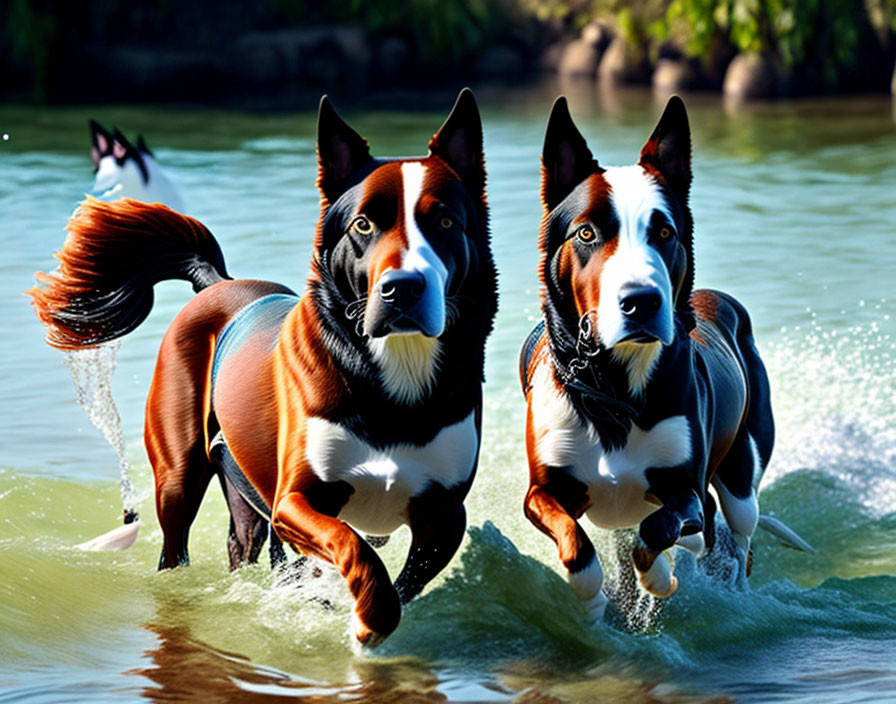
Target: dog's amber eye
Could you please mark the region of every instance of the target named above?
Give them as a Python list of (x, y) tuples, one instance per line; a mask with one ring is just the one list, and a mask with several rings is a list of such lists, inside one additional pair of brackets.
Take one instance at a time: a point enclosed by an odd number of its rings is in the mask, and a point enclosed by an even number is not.
[(659, 237), (664, 240), (665, 240), (672, 236), (672, 228), (665, 226), (660, 229), (659, 233)]
[(350, 223), (349, 230), (352, 232), (364, 236), (368, 236), (372, 233), (373, 229), (372, 223), (364, 216), (358, 216)]
[(448, 216), (444, 216), (440, 218), (439, 223), (440, 228), (444, 230), (450, 230), (454, 225), (454, 220)]
[(580, 227), (576, 233), (579, 240), (584, 243), (592, 243), (596, 238), (596, 232), (592, 226), (587, 224)]

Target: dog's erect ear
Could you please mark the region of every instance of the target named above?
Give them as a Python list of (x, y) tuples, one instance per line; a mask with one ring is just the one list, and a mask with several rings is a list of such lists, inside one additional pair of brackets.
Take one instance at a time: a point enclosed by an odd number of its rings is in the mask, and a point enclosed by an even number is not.
[(92, 146), (90, 154), (95, 170), (98, 168), (101, 158), (112, 153), (113, 140), (113, 136), (97, 122), (91, 119), (89, 123), (91, 134), (91, 142)]
[(692, 179), (691, 162), (691, 144), (689, 124), (685, 106), (680, 97), (674, 95), (669, 100), (663, 113), (652, 135), (642, 149), (640, 160), (641, 165), (656, 168), (675, 192), (683, 205), (687, 204), (689, 191)]
[(676, 308), (687, 330), (692, 330), (696, 324), (690, 302), (694, 281), (693, 235), (688, 199), (692, 180), (691, 161), (691, 144), (689, 124), (685, 106), (680, 97), (674, 95), (669, 100), (656, 128), (642, 150), (639, 164), (645, 167), (656, 169), (676, 195), (684, 210), (685, 228), (681, 235), (686, 257), (686, 268), (682, 285), (676, 296)]
[(112, 152), (119, 164), (123, 164), (127, 157), (135, 151), (129, 140), (125, 136), (118, 128), (114, 128), (114, 136)]
[(344, 122), (336, 112), (326, 94), (321, 99), (318, 116), (317, 137), (318, 173), (317, 186), (327, 203), (334, 203), (347, 188), (353, 175), (363, 166), (371, 160), (368, 142)]
[(114, 128), (112, 149), (112, 153), (119, 165), (122, 166), (126, 163), (128, 159), (132, 159), (139, 169), (145, 185), (149, 180), (149, 174), (142, 155), (125, 136), (118, 128)]
[(430, 155), (438, 156), (454, 170), (474, 196), (481, 196), (484, 191), (486, 177), (484, 163), (482, 127), (478, 107), (472, 92), (469, 88), (464, 88), (459, 94), (451, 113), (428, 144)]
[(542, 158), (542, 201), (548, 211), (552, 210), (569, 195), (574, 188), (591, 174), (601, 170), (588, 147), (585, 140), (576, 127), (571, 117), (565, 97), (559, 96), (553, 106), (546, 130)]
[(148, 147), (142, 134), (139, 134), (137, 138), (137, 150), (142, 153), (150, 156), (154, 156)]

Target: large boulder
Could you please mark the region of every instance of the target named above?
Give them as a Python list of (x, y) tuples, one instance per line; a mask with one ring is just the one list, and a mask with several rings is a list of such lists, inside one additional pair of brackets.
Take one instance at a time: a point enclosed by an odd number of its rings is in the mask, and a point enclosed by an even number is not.
[(784, 94), (787, 88), (787, 72), (779, 59), (768, 55), (750, 52), (738, 54), (731, 62), (726, 72), (722, 90), (726, 97), (742, 100), (763, 99), (778, 97)]
[(660, 58), (657, 63), (652, 76), (652, 84), (654, 89), (659, 92), (667, 92), (671, 93), (690, 90), (700, 86), (700, 76), (694, 61), (684, 58)]
[(612, 40), (613, 34), (612, 30), (606, 22), (594, 21), (585, 26), (579, 38), (565, 45), (560, 53), (557, 65), (557, 71), (559, 75), (569, 78), (583, 78), (594, 79), (603, 55)]
[(611, 42), (604, 53), (598, 69), (598, 78), (602, 81), (613, 83), (647, 83), (650, 78), (650, 64), (648, 59), (646, 46), (633, 46), (621, 36), (617, 36)]

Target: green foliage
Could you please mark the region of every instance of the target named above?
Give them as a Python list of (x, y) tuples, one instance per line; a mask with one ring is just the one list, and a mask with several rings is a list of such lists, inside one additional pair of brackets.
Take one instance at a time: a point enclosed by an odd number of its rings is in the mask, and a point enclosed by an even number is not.
[[(810, 68), (823, 87), (833, 88), (855, 69), (857, 51), (864, 31), (870, 27), (869, 9), (876, 1), (863, 2), (856, 0), (670, 0), (665, 18), (651, 27), (652, 36), (661, 40), (675, 38), (682, 42), (689, 53), (700, 56), (704, 55), (718, 38), (724, 38), (741, 51), (777, 54), (788, 66), (797, 69)], [(881, 15), (890, 26), (896, 29), (896, 0), (877, 0)]]
[(490, 35), (502, 10), (498, 3), (487, 0), (458, 0), (454, 2), (445, 2), (441, 0), (381, 0), (374, 2), (363, 0), (348, 0), (348, 17), (360, 22), (367, 30), (376, 34), (405, 33), (412, 27), (423, 58), (443, 57), (451, 63), (481, 46)]
[(44, 100), (47, 80), (51, 65), (51, 58), (58, 42), (60, 29), (54, 14), (37, 12), (30, 0), (13, 0), (9, 8), (5, 32), (9, 45), (12, 61), (23, 65), (30, 74), (32, 89), (32, 99), (40, 102)]

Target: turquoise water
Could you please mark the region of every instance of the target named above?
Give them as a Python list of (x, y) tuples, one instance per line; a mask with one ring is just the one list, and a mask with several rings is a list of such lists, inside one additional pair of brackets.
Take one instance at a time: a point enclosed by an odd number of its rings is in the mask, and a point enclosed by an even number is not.
[[(166, 326), (192, 294), (179, 282), (161, 285), (153, 314), (121, 347), (113, 383), (144, 525), (134, 548), (120, 553), (84, 553), (71, 547), (116, 526), (120, 510), (117, 455), (76, 405), (71, 379), (60, 354), (42, 344), (42, 331), (22, 294), (35, 270), (52, 268), (66, 219), (91, 181), (86, 121), (89, 116), (144, 135), (185, 196), (187, 207), (219, 237), (231, 273), (302, 287), (316, 218), (314, 113), (247, 115), (237, 112), (119, 107), (38, 110), (0, 107), (0, 225), (0, 701), (274, 701), (292, 697), (326, 701), (591, 701), (896, 702), (896, 301), (896, 129), (889, 99), (859, 98), (730, 108), (713, 96), (686, 96), (694, 137), (697, 284), (729, 290), (749, 307), (772, 380), (779, 441), (760, 494), (762, 509), (783, 519), (819, 549), (817, 556), (793, 552), (759, 532), (750, 586), (738, 584), (721, 556), (708, 572), (683, 553), (676, 556), (681, 590), (660, 608), (644, 599), (628, 619), (611, 607), (607, 624), (591, 629), (561, 574), (553, 545), (521, 515), (528, 476), (523, 445), (524, 405), (515, 375), (518, 348), (539, 314), (537, 282), (538, 157), (552, 97), (567, 91), (574, 117), (602, 164), (632, 163), (663, 106), (644, 92), (606, 93), (552, 85), (517, 91), (481, 91), (495, 256), (500, 271), (501, 309), (488, 349), (484, 445), (479, 473), (467, 503), (471, 529), (450, 567), (406, 610), (399, 630), (375, 653), (356, 653), (348, 634), (350, 600), (332, 571), (298, 588), (258, 565), (232, 574), (226, 570), (226, 509), (215, 486), (210, 490), (191, 538), (192, 567), (161, 574), (155, 571), (161, 540), (153, 509), (151, 472), (142, 447), (142, 409), (159, 342)], [(395, 112), (338, 105), (379, 154), (420, 154), (454, 99), (449, 95), (395, 101)], [(392, 573), (399, 570), (409, 537), (401, 530), (382, 552)], [(591, 528), (613, 578), (613, 541)], [(326, 594), (334, 609), (323, 610), (317, 596)]]

